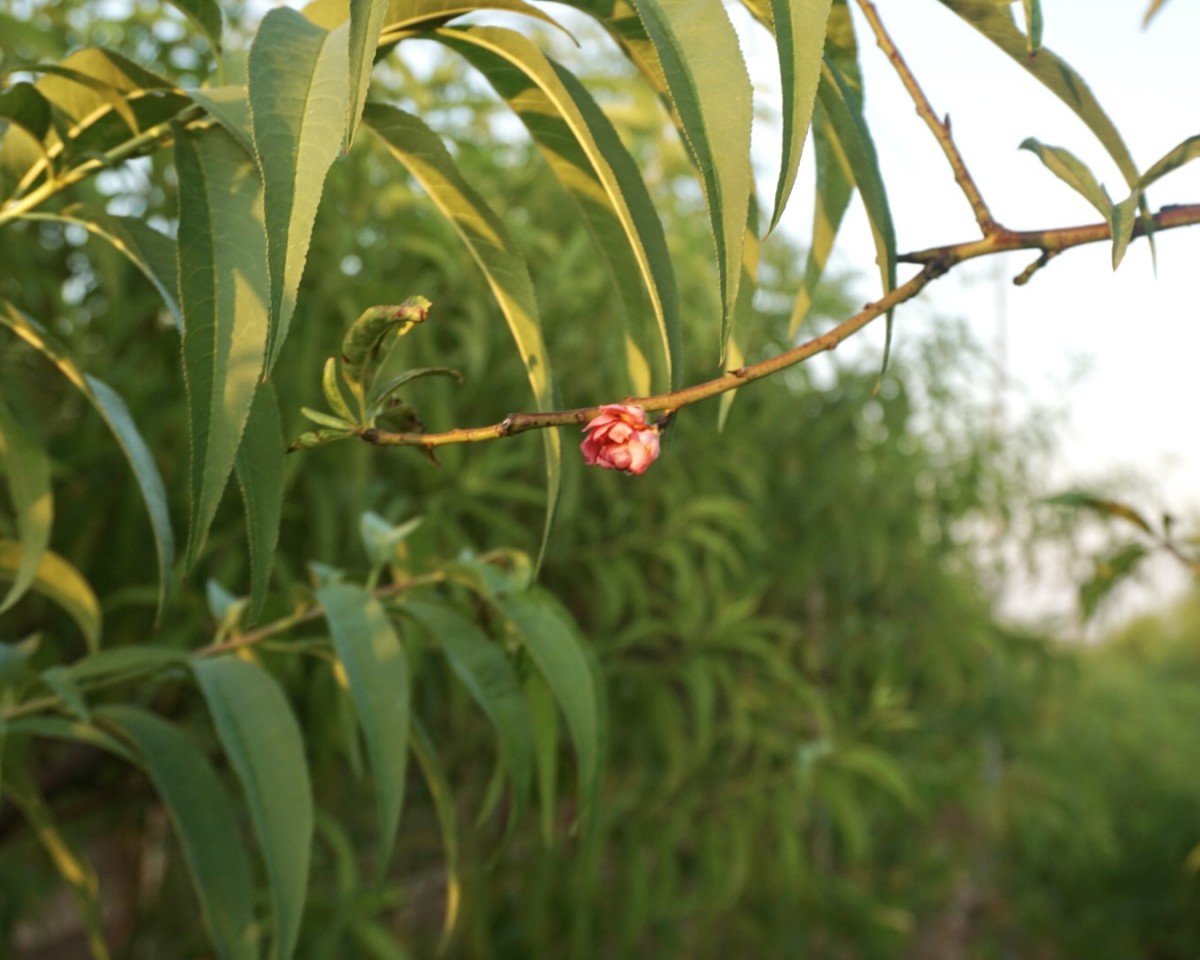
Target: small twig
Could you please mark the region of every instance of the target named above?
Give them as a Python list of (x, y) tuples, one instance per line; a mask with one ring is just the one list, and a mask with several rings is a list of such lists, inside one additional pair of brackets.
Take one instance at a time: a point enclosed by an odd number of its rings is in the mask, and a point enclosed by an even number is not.
[(1058, 255), (1060, 251), (1043, 251), (1040, 256), (1021, 271), (1013, 280), (1013, 284), (1017, 286), (1022, 286), (1028, 283), (1032, 278), (1036, 272), (1048, 264), (1052, 259)]
[(984, 236), (989, 236), (1001, 228), (993, 217), (982, 195), (970, 174), (952, 137), (949, 117), (939, 120), (931, 105), (905, 61), (888, 34), (871, 0), (858, 0), (859, 5), (875, 34), (879, 46), (891, 62), (914, 103), (918, 114), (925, 122), (937, 140), (951, 167), (956, 181), (974, 211), (975, 218)]

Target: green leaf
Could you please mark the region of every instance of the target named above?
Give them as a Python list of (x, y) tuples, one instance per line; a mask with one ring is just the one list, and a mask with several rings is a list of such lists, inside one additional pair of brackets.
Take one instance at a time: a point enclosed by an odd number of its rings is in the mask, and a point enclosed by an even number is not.
[[(743, 252), (743, 270), (739, 288), (735, 318), (740, 329), (746, 330), (754, 314), (754, 299), (757, 288), (759, 257), (759, 244), (757, 232), (758, 212), (756, 200), (752, 197), (749, 221), (750, 226)], [(745, 359), (736, 335), (731, 336), (727, 346), (726, 369), (735, 370), (744, 365)], [(738, 390), (729, 390), (721, 395), (718, 407), (717, 429), (722, 431)]]
[(366, 743), (367, 753), (377, 787), (381, 877), (385, 874), (392, 854), (403, 802), (410, 724), (410, 685), (408, 665), (399, 637), (381, 604), (359, 585), (341, 583), (324, 586), (315, 594), (328, 623), (335, 650), (348, 678), (350, 691)]
[[(406, 35), (416, 35), (421, 31), (434, 29), (458, 17), (484, 10), (495, 10), (522, 14), (542, 21), (561, 30), (562, 26), (546, 13), (523, 0), (390, 0), (382, 21), (385, 26), (379, 39), (379, 47), (390, 47)], [(349, 0), (310, 0), (302, 9), (303, 14), (319, 26), (331, 29), (346, 21), (352, 14)]]
[(228, 481), (263, 366), (263, 353), (267, 339), (270, 295), (263, 217), (263, 190), (256, 166), (230, 135), (216, 126), (200, 132), (177, 130), (175, 153), (180, 185), (179, 208), (180, 300), (186, 322), (183, 339), (183, 362), (188, 399), (191, 448), (190, 482), (191, 498), (190, 529), (186, 563), (190, 568), (201, 552), (221, 495)]
[(1046, 504), (1086, 509), (1105, 515), (1124, 520), (1140, 529), (1145, 533), (1153, 535), (1153, 531), (1150, 525), (1140, 513), (1130, 506), (1119, 501), (1102, 497), (1083, 491), (1068, 491), (1045, 499)]
[(50, 464), (48, 456), (39, 443), (17, 421), (0, 395), (0, 473), (4, 473), (15, 514), (15, 524), (18, 537), (19, 562), (10, 586), (0, 602), (0, 614), (12, 607), (32, 586), (49, 543), (54, 510), (50, 478)]
[(732, 327), (742, 260), (742, 251), (752, 179), (750, 144), (752, 112), (751, 84), (733, 27), (720, 0), (631, 0), (659, 58), (673, 104), (678, 112), (684, 140), (699, 174), (708, 204), (717, 253), (723, 314), (721, 357)]
[(219, 57), (222, 45), (223, 17), (221, 8), (217, 0), (169, 0), (170, 3), (186, 15), (201, 31), (209, 42), (215, 54)]
[(405, 613), (412, 616), (437, 638), (453, 671), (482, 709), (497, 732), (504, 761), (508, 768), (513, 787), (512, 821), (518, 820), (527, 802), (533, 774), (533, 737), (529, 714), (518, 678), (511, 662), (498, 644), (484, 633), (477, 625), (449, 606), (409, 600), (403, 607)]
[(348, 101), (348, 113), (343, 147), (348, 150), (352, 143), (360, 123), (369, 88), (372, 69), (379, 39), (389, 8), (389, 0), (349, 0), (348, 71), (349, 82)]
[(5, 764), (5, 778), (3, 790), (21, 811), (62, 878), (69, 886), (76, 902), (84, 925), (87, 944), (94, 960), (106, 960), (110, 955), (105, 942), (103, 921), (100, 910), (98, 878), (92, 866), (70, 847), (54, 820), (52, 812), (38, 791), (24, 763)]
[(422, 516), (414, 517), (396, 526), (377, 514), (367, 510), (360, 519), (360, 535), (367, 555), (372, 567), (382, 567), (398, 559), (397, 550), (401, 543), (424, 522)]
[(1028, 55), (1028, 38), (1017, 28), (1009, 3), (998, 4), (990, 0), (939, 0), (946, 6), (977, 29), (1049, 89), (1081, 119), (1106, 148), (1130, 187), (1135, 185), (1139, 177), (1137, 167), (1122, 138), (1081, 76), (1048, 48), (1042, 47), (1033, 58)]
[(50, 158), (44, 141), (50, 129), (51, 107), (33, 83), (19, 82), (0, 93), (0, 120), (6, 121), (7, 125), (0, 139), (0, 196), (6, 196), (15, 192), (36, 167), (50, 168)]
[(822, 57), (832, 0), (771, 0), (774, 29), (780, 64), (782, 96), (782, 153), (773, 214), (767, 232), (774, 230), (786, 206), (795, 182), (805, 140), (811, 121), (822, 65)]
[(347, 24), (327, 32), (292, 9), (281, 7), (268, 11), (258, 29), (249, 53), (249, 96), (255, 145), (263, 179), (271, 290), (271, 322), (265, 371), (271, 372), (286, 338), (311, 238), (313, 223), (328, 171), (342, 146), (348, 110), (348, 75)]
[(525, 681), (524, 688), (532, 725), (538, 790), (541, 812), (541, 827), (543, 842), (548, 847), (553, 842), (557, 813), (557, 807), (559, 716), (553, 695), (541, 673), (531, 672)]
[(1082, 196), (1107, 220), (1111, 218), (1112, 203), (1106, 191), (1098, 182), (1088, 167), (1071, 152), (1063, 148), (1044, 144), (1031, 137), (1024, 140), (1020, 145), (1020, 149), (1028, 150), (1038, 156), (1047, 168)]
[(251, 663), (232, 657), (197, 660), (192, 666), (209, 709), (219, 740), (240, 782), (265, 862), (274, 918), (274, 956), (279, 960), (289, 960), (297, 943), (307, 888), (313, 828), (312, 794), (301, 731), (280, 688), (268, 673)]
[(1136, 189), (1128, 198), (1112, 206), (1108, 219), (1110, 223), (1113, 243), (1112, 252), (1112, 266), (1114, 270), (1118, 267), (1123, 258), (1132, 239), (1138, 215), (1138, 208), (1142, 201), (1142, 192)]
[(256, 392), (235, 461), (235, 466), (245, 508), (251, 567), (251, 596), (248, 620), (253, 624), (260, 615), (265, 602), (273, 560), (278, 539), (284, 489), (284, 467), (285, 445), (283, 430), (274, 388), (271, 383), (264, 383)]
[(1121, 582), (1127, 579), (1138, 567), (1140, 563), (1148, 554), (1148, 550), (1141, 544), (1131, 543), (1122, 546), (1095, 561), (1093, 576), (1081, 585), (1079, 591), (1081, 614), (1085, 621), (1093, 616), (1101, 603)]
[(123, 400), (114, 390), (98, 379), (82, 371), (71, 358), (47, 341), (44, 330), (37, 323), (6, 301), (0, 301), (0, 322), (44, 355), (88, 400), (97, 411), (115, 438), (132, 470), (147, 511), (153, 533), (159, 568), (160, 583), (158, 605), (161, 614), (169, 594), (174, 558), (174, 536), (170, 520), (164, 484), (153, 458)]
[(334, 412), (337, 416), (347, 422), (352, 422), (356, 419), (347, 402), (339, 384), (337, 358), (329, 356), (323, 369), (322, 380), (322, 388), (327, 401)]
[(464, 380), (462, 373), (455, 369), (443, 367), (419, 368), (407, 370), (382, 380), (376, 380), (367, 399), (368, 413), (372, 417), (379, 413), (379, 408), (398, 390), (411, 381), (431, 376), (449, 376), (460, 383)]
[[(872, 231), (884, 295), (892, 291), (896, 280), (896, 240), (886, 192), (872, 139), (861, 113), (861, 105), (852, 86), (827, 59), (822, 71), (818, 95), (830, 122), (830, 130), (837, 143), (836, 149), (844, 156), (860, 194)], [(887, 369), (892, 335), (892, 311), (888, 310), (886, 336), (881, 376)]]
[(163, 799), (179, 839), (213, 947), (221, 960), (252, 960), (258, 956), (257, 942), (259, 933), (253, 913), (254, 891), (250, 860), (243, 843), (235, 805), (218, 779), (202, 750), (180, 730), (147, 711), (130, 707), (107, 707), (96, 710), (96, 717), (135, 747), (159, 796)]
[(1026, 52), (1031, 58), (1041, 50), (1043, 27), (1043, 18), (1040, 0), (1022, 0), (1023, 11), (1026, 24)]
[(56, 666), (42, 672), (41, 677), (42, 682), (61, 700), (67, 709), (76, 717), (86, 723), (91, 723), (90, 711), (87, 705), (82, 689), (71, 675), (61, 666)]
[(328, 414), (306, 407), (301, 407), (300, 412), (304, 417), (312, 422), (336, 431), (342, 431), (348, 434), (353, 430), (354, 424)]
[[(46, 550), (41, 556), (35, 572), (32, 589), (58, 605), (74, 620), (84, 637), (89, 651), (94, 652), (98, 649), (102, 623), (100, 605), (89, 584), (75, 568), (54, 551)], [(22, 548), (17, 542), (0, 538), (0, 580), (13, 580), (22, 564)]]
[(1195, 135), (1188, 138), (1168, 152), (1148, 169), (1141, 177), (1137, 185), (1143, 189), (1167, 174), (1200, 156), (1200, 135)]
[(543, 590), (497, 598), (497, 604), (512, 625), (554, 696), (566, 719), (576, 753), (580, 794), (581, 819), (587, 819), (597, 803), (603, 745), (602, 705), (592, 663), (585, 648), (586, 642), (567, 613)]
[(141, 674), (188, 662), (188, 654), (185, 650), (166, 647), (133, 644), (100, 651), (80, 659), (62, 669), (77, 683), (91, 680)]
[[(480, 267), (504, 315), (525, 366), (538, 410), (551, 410), (556, 404), (556, 394), (528, 270), (503, 224), (463, 177), (444, 145), (422, 120), (390, 106), (367, 104), (363, 119), (418, 181), (445, 216), (449, 218)], [(561, 482), (561, 438), (557, 429), (542, 430), (547, 469), (547, 511), (543, 537), (543, 550), (553, 519)]]
[(138, 764), (138, 759), (130, 748), (117, 738), (89, 724), (55, 715), (45, 714), (21, 716), (5, 722), (5, 730), (8, 736), (27, 735), (74, 741), (108, 751), (134, 765)]
[[(648, 371), (654, 358), (663, 372), (658, 379), (663, 387), (675, 388), (680, 378), (678, 293), (663, 229), (640, 172), (609, 121), (580, 81), (519, 34), (496, 28), (474, 27), (463, 30), (439, 30), (434, 37), (458, 52), (479, 69), (524, 123), (552, 170), (575, 201), (594, 236), (617, 289), (628, 335), (641, 361), (631, 365)], [(650, 378), (633, 376), (633, 392), (641, 396), (653, 391)]]
[(218, 121), (224, 130), (238, 142), (246, 153), (252, 157), (256, 156), (252, 127), (251, 111), (247, 86), (243, 85), (225, 85), (225, 86), (186, 91), (188, 97)]
[(424, 322), (432, 305), (426, 298), (418, 295), (408, 298), (399, 305), (381, 305), (368, 308), (354, 322), (343, 337), (342, 345), (341, 368), (343, 379), (360, 407), (360, 416), (365, 418), (368, 405), (366, 397), (382, 364), (398, 339), (406, 335), (418, 324)]
[(442, 934), (438, 950), (439, 955), (444, 952), (453, 934), (457, 918), (460, 895), (460, 884), (458, 872), (459, 847), (456, 815), (452, 790), (439, 761), (435, 750), (424, 727), (414, 717), (411, 743), (431, 796), (439, 824), (446, 858), (446, 909)]

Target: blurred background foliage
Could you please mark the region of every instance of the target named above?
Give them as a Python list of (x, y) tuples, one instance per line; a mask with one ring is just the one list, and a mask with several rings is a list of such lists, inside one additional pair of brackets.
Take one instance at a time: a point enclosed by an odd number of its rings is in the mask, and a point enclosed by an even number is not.
[[(642, 479), (588, 470), (568, 455), (562, 504), (539, 579), (579, 622), (603, 671), (608, 695), (604, 781), (595, 822), (576, 825), (572, 755), (553, 723), (539, 729), (562, 762), (539, 807), (509, 827), (491, 727), (416, 625), (407, 630), (416, 709), (452, 792), (461, 898), (450, 957), (1193, 958), (1200, 948), (1200, 607), (1195, 599), (1086, 649), (1000, 622), (993, 613), (991, 550), (1012, 516), (1028, 511), (1048, 438), (1035, 421), (999, 432), (985, 402), (962, 385), (987, 376), (987, 357), (950, 321), (923, 343), (901, 338), (895, 365), (876, 394), (877, 367), (844, 360), (818, 375), (803, 367), (741, 392), (718, 433), (716, 403), (684, 411), (665, 433), (663, 459)], [(298, 407), (319, 405), (319, 366), (363, 307), (421, 293), (435, 304), (428, 323), (404, 342), (406, 364), (456, 366), (466, 382), (420, 381), (407, 398), (430, 430), (501, 419), (526, 392), (524, 374), (482, 279), (447, 223), (368, 148), (339, 159), (325, 190), (292, 334), (273, 376), (290, 436), (302, 429)], [(415, 452), (344, 444), (291, 456), (270, 617), (285, 614), (314, 562), (367, 574), (359, 520), (369, 510), (393, 524), (423, 518), (405, 544), (410, 567), (498, 550), (536, 555), (544, 493), (536, 438), (444, 448), (436, 468)], [(397, 855), (383, 884), (371, 884), (374, 814), (355, 737), (348, 702), (322, 659), (262, 654), (286, 685), (306, 733), (320, 815), (302, 958), (430, 957), (442, 938), (448, 864), (436, 802), (412, 771)], [(249, 580), (240, 505), (227, 497), (203, 561), (155, 627), (152, 544), (137, 494), (103, 425), (33, 352), (6, 335), (0, 362), (5, 398), (50, 438), (57, 506), (53, 547), (89, 576), (104, 605), (108, 646), (148, 641), (192, 649), (212, 636), (204, 581), (243, 593)], [(419, 70), (394, 63), (378, 76), (395, 100), (412, 104), (452, 145), (459, 164), (505, 218), (529, 261), (567, 406), (623, 395), (612, 296), (591, 239), (537, 153), (505, 131), (483, 90), (435, 54)], [(0, 233), (0, 296), (18, 301), (123, 393), (173, 492), (186, 486), (178, 339), (153, 289), (110, 248), (67, 226), (25, 223)], [(116, 955), (139, 959), (207, 956), (179, 852), (146, 780), (90, 749), (40, 741), (37, 767), (56, 817), (96, 863)], [(679, 142), (662, 138), (661, 107), (597, 58), (593, 82), (650, 177), (674, 256), (687, 330), (689, 380), (715, 372), (710, 241)], [(116, 6), (18, 3), (2, 15), (4, 69), (88, 42), (109, 42), (175, 79), (192, 80), (205, 51), (173, 12), (150, 2)], [(11, 805), (0, 810), (0, 925), (14, 957), (79, 956), (56, 873)], [(738, 333), (751, 359), (783, 348), (802, 253), (778, 235), (768, 245), (750, 324)], [(175, 212), (153, 157), (93, 178), (79, 190), (115, 211), (170, 225)], [(0, 625), (8, 643), (41, 631), (46, 665), (80, 655), (55, 645), (61, 613), (31, 594)], [(169, 677), (142, 692), (146, 703), (181, 722), (200, 711), (194, 692)], [(846, 312), (852, 279), (827, 282), (812, 323)]]

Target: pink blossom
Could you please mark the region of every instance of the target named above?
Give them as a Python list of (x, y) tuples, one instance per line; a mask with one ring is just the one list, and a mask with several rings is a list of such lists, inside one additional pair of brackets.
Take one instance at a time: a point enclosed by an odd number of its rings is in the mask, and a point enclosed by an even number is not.
[(629, 474), (635, 475), (643, 473), (658, 456), (660, 451), (658, 427), (646, 423), (644, 409), (634, 405), (609, 404), (601, 407), (599, 415), (592, 419), (585, 427), (586, 436), (581, 445), (585, 463), (609, 469), (622, 470)]

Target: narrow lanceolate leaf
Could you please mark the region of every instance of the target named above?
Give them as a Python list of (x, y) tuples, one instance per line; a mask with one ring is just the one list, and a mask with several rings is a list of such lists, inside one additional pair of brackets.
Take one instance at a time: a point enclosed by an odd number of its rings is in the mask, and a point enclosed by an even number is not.
[(313, 802), (302, 736), (296, 720), (279, 686), (265, 671), (249, 662), (232, 657), (198, 660), (193, 667), (222, 746), (239, 780), (265, 862), (274, 920), (273, 956), (278, 960), (288, 960), (296, 947), (307, 889), (313, 827)]
[(80, 913), (90, 954), (96, 960), (108, 960), (110, 955), (105, 940), (103, 922), (100, 910), (98, 878), (92, 865), (73, 850), (54, 821), (53, 813), (40, 794), (24, 763), (6, 764), (3, 791), (22, 812), (37, 839), (72, 892)]
[(1040, 0), (1022, 0), (1023, 11), (1026, 24), (1026, 52), (1031, 56), (1035, 55), (1041, 48), (1043, 28), (1043, 18)]
[(433, 744), (423, 726), (414, 719), (412, 747), (433, 802), (441, 833), (446, 860), (446, 906), (442, 932), (438, 953), (442, 954), (448, 945), (456, 924), (461, 893), (458, 871), (459, 845), (456, 814), (452, 790), (443, 770)]
[(49, 459), (42, 447), (16, 419), (0, 395), (0, 473), (6, 478), (9, 495), (15, 512), (15, 524), (18, 537), (19, 561), (9, 588), (0, 600), (0, 614), (15, 604), (33, 584), (40, 564), (48, 547), (53, 517), (53, 501), (51, 488)]
[(257, 947), (258, 932), (253, 912), (254, 892), (250, 859), (242, 842), (237, 810), (199, 746), (179, 729), (147, 711), (129, 707), (108, 707), (95, 710), (96, 719), (134, 746), (174, 824), (193, 883), (213, 948), (222, 960), (254, 960), (259, 954)]
[(0, 136), (0, 197), (11, 195), (27, 176), (35, 176), (34, 168), (37, 164), (46, 169), (50, 161), (44, 141), (50, 129), (51, 109), (48, 102), (32, 83), (21, 82), (0, 93), (0, 119), (6, 123), (6, 128)]
[(1143, 28), (1147, 27), (1153, 19), (1165, 4), (1166, 0), (1151, 0), (1143, 19)]
[(598, 794), (603, 741), (602, 705), (592, 663), (585, 649), (585, 641), (568, 614), (546, 593), (540, 592), (509, 595), (498, 600), (499, 607), (512, 625), (551, 691), (566, 719), (576, 754), (579, 782), (581, 815), (586, 818), (595, 807)]
[(1138, 217), (1138, 209), (1142, 201), (1142, 192), (1136, 189), (1124, 200), (1112, 206), (1109, 218), (1112, 235), (1112, 265), (1114, 270), (1119, 266), (1132, 239), (1134, 230)]
[[(798, 291), (789, 325), (789, 336), (793, 338), (809, 312), (839, 229), (854, 190), (854, 177), (826, 112), (821, 108), (819, 97), (814, 106), (811, 125), (816, 173), (816, 188), (812, 230), (803, 283)], [(825, 44), (825, 56), (839, 73), (853, 109), (861, 113), (863, 101), (863, 86), (854, 26), (846, 0), (833, 0), (829, 14)]]
[[(736, 320), (739, 328), (745, 330), (753, 315), (753, 303), (757, 287), (759, 256), (759, 243), (756, 226), (758, 222), (757, 204), (752, 198), (751, 213), (749, 219), (751, 227), (748, 233), (743, 255), (743, 272), (739, 286)], [(736, 333), (730, 339), (727, 348), (726, 369), (737, 369), (744, 364), (745, 358)], [(718, 410), (717, 430), (722, 431), (738, 390), (730, 390), (721, 395)]]
[(349, 681), (350, 692), (364, 737), (377, 792), (381, 875), (386, 871), (392, 853), (403, 802), (409, 737), (410, 707), (410, 683), (407, 661), (397, 633), (381, 604), (362, 587), (352, 584), (340, 583), (326, 586), (317, 591), (317, 600), (323, 609), (335, 650)]
[(261, 373), (267, 336), (270, 295), (263, 216), (263, 187), (255, 164), (228, 133), (216, 126), (201, 132), (177, 131), (175, 152), (180, 184), (179, 206), (180, 300), (184, 315), (183, 363), (188, 399), (191, 452), (190, 476), (191, 510), (187, 560), (189, 567), (198, 557), (230, 474)]
[(50, 360), (88, 400), (101, 416), (117, 441), (134, 474), (151, 523), (159, 567), (159, 607), (160, 613), (168, 596), (174, 559), (174, 539), (163, 481), (149, 449), (136, 426), (123, 399), (108, 385), (81, 370), (69, 356), (47, 341), (44, 329), (5, 300), (0, 305), (0, 323), (9, 328)]
[(631, 0), (655, 49), (682, 126), (682, 133), (700, 177), (708, 203), (717, 252), (723, 310), (722, 354), (733, 322), (751, 184), (750, 145), (752, 109), (750, 81), (734, 29), (720, 0)]
[[(73, 619), (83, 635), (89, 651), (94, 653), (98, 648), (102, 624), (100, 605), (90, 586), (75, 567), (53, 551), (47, 550), (42, 553), (34, 575), (32, 589), (58, 605)], [(9, 581), (14, 579), (21, 566), (22, 547), (15, 541), (0, 538), (0, 581)]]
[[(547, 410), (555, 407), (555, 392), (528, 269), (518, 253), (503, 223), (466, 181), (441, 141), (420, 119), (390, 106), (368, 104), (364, 112), (364, 122), (371, 127), (397, 159), (403, 163), (457, 230), (486, 277), (525, 364), (538, 410)], [(558, 497), (561, 475), (561, 439), (557, 430), (542, 430), (547, 464), (548, 487), (546, 529), (548, 535)]]
[(265, 383), (256, 392), (235, 461), (235, 467), (245, 507), (251, 566), (251, 596), (248, 622), (253, 623), (258, 619), (265, 601), (278, 535), (283, 500), (285, 440), (273, 384)]
[(1149, 168), (1139, 179), (1139, 186), (1145, 188), (1162, 177), (1189, 162), (1200, 157), (1200, 135), (1194, 135), (1186, 139), (1167, 153)]
[(500, 742), (501, 752), (508, 769), (513, 788), (512, 820), (517, 820), (526, 806), (533, 775), (533, 737), (529, 714), (518, 678), (512, 663), (497, 643), (489, 637), (474, 623), (449, 606), (408, 600), (403, 609), (429, 630), (438, 640), (453, 671), (482, 709), (495, 729)]
[[(844, 156), (863, 201), (874, 240), (884, 294), (894, 289), (896, 277), (896, 240), (887, 196), (873, 143), (852, 88), (829, 61), (824, 64), (818, 95), (830, 122), (830, 129), (837, 142), (837, 149)], [(888, 311), (883, 368), (887, 369), (892, 333), (892, 312)]]
[(249, 53), (249, 94), (256, 151), (263, 174), (271, 288), (271, 322), (266, 369), (269, 374), (286, 338), (307, 256), (314, 219), (328, 170), (340, 151), (347, 118), (349, 65), (347, 45), (348, 23), (327, 32), (290, 8), (278, 7), (265, 14)]
[(348, 112), (344, 142), (345, 149), (349, 149), (357, 131), (368, 92), (373, 63), (382, 28), (389, 9), (389, 0), (349, 0), (348, 71), (349, 82), (348, 99)]
[(1089, 168), (1073, 154), (1064, 148), (1043, 144), (1031, 136), (1020, 144), (1020, 149), (1028, 150), (1036, 155), (1048, 169), (1087, 200), (1106, 220), (1110, 217), (1112, 202), (1104, 188), (1098, 182)]
[(1009, 3), (998, 4), (990, 0), (939, 0), (945, 5), (981, 32), (1061, 99), (1089, 128), (1105, 147), (1130, 186), (1136, 184), (1139, 175), (1137, 167), (1122, 138), (1081, 76), (1050, 50), (1043, 46), (1033, 58), (1029, 56), (1026, 36), (1017, 28)]
[(793, 189), (805, 140), (811, 121), (821, 69), (826, 30), (831, 8), (831, 0), (770, 0), (780, 65), (782, 97), (782, 156), (773, 212), (768, 232), (776, 227)]
[[(678, 295), (662, 226), (636, 164), (603, 112), (577, 78), (545, 56), (533, 43), (514, 31), (476, 26), (462, 30), (438, 30), (434, 37), (461, 54), (479, 69), (525, 124), (538, 147), (583, 214), (610, 271), (624, 315), (626, 331), (640, 360), (633, 368), (662, 371), (654, 380), (660, 389), (675, 388), (680, 376)], [(633, 393), (644, 396), (656, 388), (650, 377), (634, 376)]]

